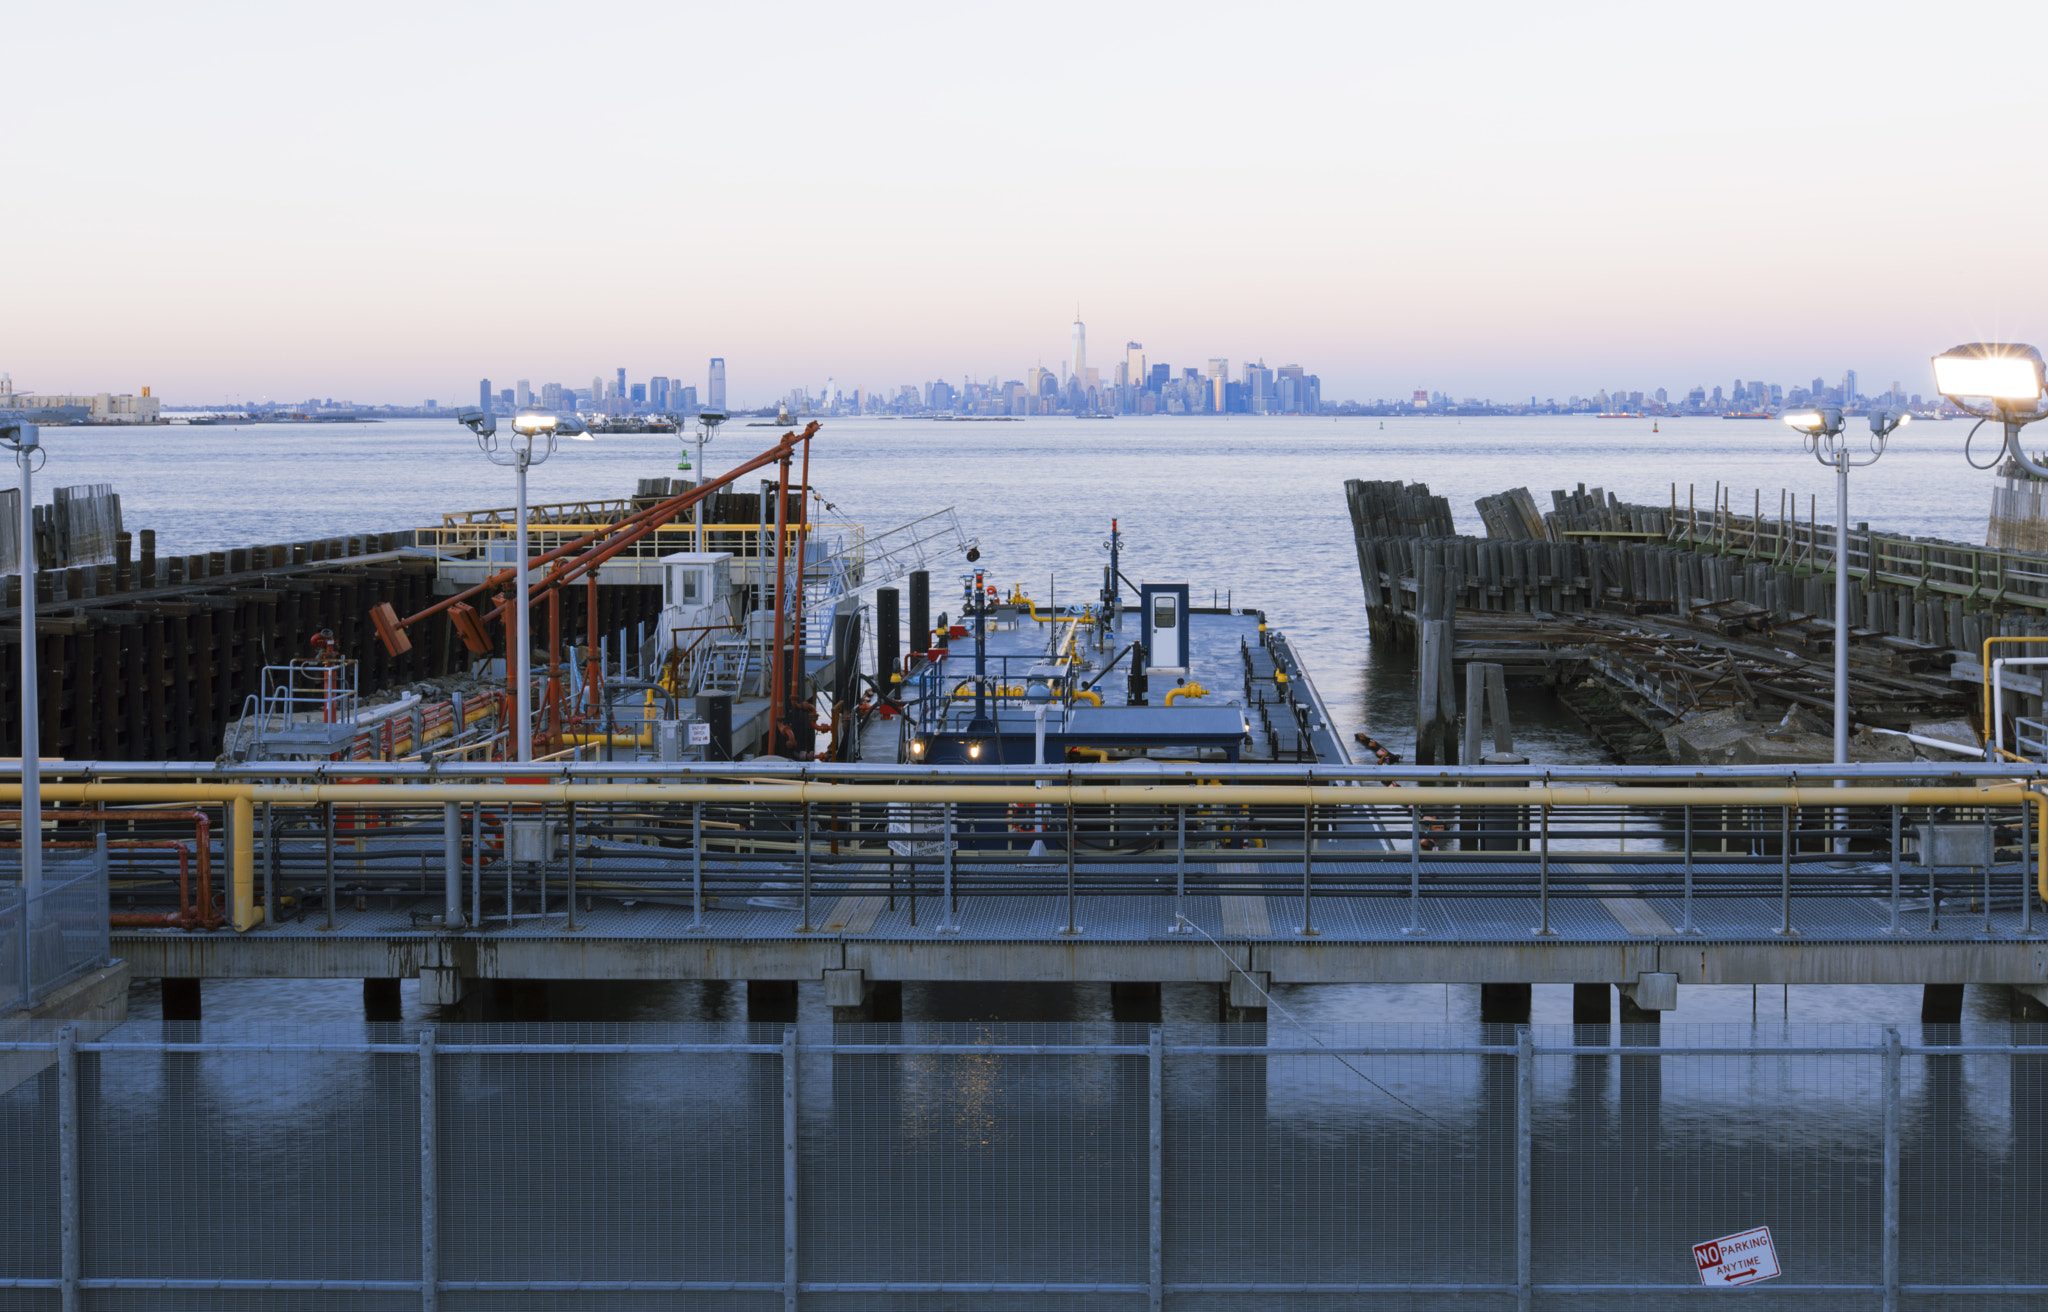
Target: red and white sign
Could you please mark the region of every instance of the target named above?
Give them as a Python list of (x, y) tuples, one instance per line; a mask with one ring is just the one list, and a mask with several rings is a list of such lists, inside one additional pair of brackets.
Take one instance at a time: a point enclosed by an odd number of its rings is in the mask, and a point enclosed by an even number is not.
[(1780, 1275), (1781, 1271), (1768, 1227), (1761, 1227), (1694, 1246), (1695, 1262), (1704, 1285), (1715, 1288), (1727, 1288), (1757, 1283)]

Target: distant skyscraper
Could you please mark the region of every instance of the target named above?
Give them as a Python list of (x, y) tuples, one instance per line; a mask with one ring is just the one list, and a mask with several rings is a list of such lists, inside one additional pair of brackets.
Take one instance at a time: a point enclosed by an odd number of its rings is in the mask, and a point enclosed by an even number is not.
[(523, 410), (529, 408), (532, 402), (532, 395), (529, 380), (519, 379), (516, 384), (514, 391), (514, 403), (517, 408)]
[(1147, 366), (1142, 344), (1137, 342), (1127, 342), (1126, 357), (1129, 381), (1135, 385), (1142, 385), (1147, 376)]
[(616, 390), (614, 395), (622, 399), (628, 395), (626, 377), (626, 370), (620, 366), (616, 371)]
[(1211, 358), (1208, 362), (1207, 374), (1213, 390), (1211, 412), (1220, 414), (1226, 412), (1226, 401), (1229, 372), (1228, 360), (1224, 358)]
[(670, 384), (667, 376), (653, 376), (648, 385), (648, 400), (651, 406), (658, 410), (667, 410), (670, 405)]
[(706, 406), (712, 412), (724, 412), (726, 407), (726, 363), (724, 357), (714, 357), (710, 359)]
[(1856, 370), (1845, 371), (1843, 387), (1843, 405), (1853, 405), (1856, 399), (1857, 385), (1857, 379)]
[(494, 409), (491, 382), (487, 377), (480, 381), (479, 402), (479, 408), (488, 413)]
[(1077, 306), (1077, 316), (1072, 326), (1071, 335), (1072, 354), (1071, 367), (1071, 376), (1077, 380), (1086, 380), (1086, 367), (1085, 324), (1080, 320)]
[(515, 396), (514, 389), (506, 388), (501, 390), (499, 395), (501, 407), (504, 411), (509, 412), (513, 409), (515, 402)]

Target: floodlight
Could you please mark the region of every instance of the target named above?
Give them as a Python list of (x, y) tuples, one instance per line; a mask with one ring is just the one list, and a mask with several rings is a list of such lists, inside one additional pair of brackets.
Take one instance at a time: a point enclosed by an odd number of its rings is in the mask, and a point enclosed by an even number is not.
[(1840, 431), (1842, 423), (1842, 415), (1839, 409), (1832, 407), (1815, 407), (1790, 411), (1783, 414), (1782, 419), (1789, 426), (1809, 436), (1816, 436)]
[(526, 410), (518, 413), (513, 419), (513, 427), (516, 432), (529, 436), (556, 429), (561, 423), (560, 417), (550, 411)]
[(2022, 402), (2030, 406), (2041, 400), (2044, 390), (2043, 358), (2032, 345), (2016, 343), (1966, 343), (1932, 358), (1937, 392), (1961, 406), (1963, 398), (1980, 398), (1996, 402)]

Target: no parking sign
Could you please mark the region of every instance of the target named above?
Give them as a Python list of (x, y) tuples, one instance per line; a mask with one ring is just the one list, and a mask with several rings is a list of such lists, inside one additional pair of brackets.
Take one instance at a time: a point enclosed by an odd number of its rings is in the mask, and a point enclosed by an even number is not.
[(1761, 1227), (1712, 1241), (1695, 1245), (1693, 1251), (1702, 1282), (1708, 1287), (1725, 1288), (1757, 1283), (1780, 1275), (1781, 1271), (1768, 1227)]

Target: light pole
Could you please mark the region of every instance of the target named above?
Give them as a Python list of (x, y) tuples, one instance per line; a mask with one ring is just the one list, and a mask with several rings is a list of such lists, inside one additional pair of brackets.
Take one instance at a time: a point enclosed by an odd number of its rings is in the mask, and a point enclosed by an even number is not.
[[(693, 469), (693, 485), (701, 488), (706, 480), (705, 459), (705, 447), (715, 434), (715, 429), (727, 420), (727, 414), (715, 411), (701, 411), (698, 416), (698, 428), (695, 440), (695, 455)], [(706, 551), (703, 503), (701, 499), (693, 508), (695, 524), (695, 551), (700, 554)]]
[(13, 451), (21, 473), (19, 519), (21, 702), (21, 802), (23, 915), (26, 923), (34, 918), (42, 881), (39, 758), (39, 696), (36, 635), (35, 561), (32, 476), (46, 458), (39, 442), (39, 426), (16, 419), (0, 419), (0, 443)]
[[(520, 411), (513, 419), (513, 440), (501, 445), (496, 433), (496, 415), (478, 410), (464, 410), (456, 417), (474, 432), (480, 449), (493, 464), (516, 469), (514, 633), (512, 651), (516, 722), (513, 733), (516, 762), (531, 761), (530, 620), (528, 598), (527, 470), (553, 454), (559, 435), (582, 441), (594, 440), (577, 419), (537, 410)], [(535, 438), (543, 438), (546, 444), (536, 453)]]
[[(1819, 463), (1835, 468), (1837, 485), (1834, 620), (1834, 764), (1847, 765), (1850, 716), (1848, 666), (1848, 560), (1848, 470), (1873, 464), (1884, 454), (1889, 436), (1911, 418), (1908, 414), (1877, 410), (1870, 413), (1869, 457), (1855, 460), (1843, 432), (1844, 417), (1839, 407), (1825, 406), (1785, 412), (1783, 421), (1804, 436), (1806, 446)], [(1835, 786), (1844, 787), (1847, 779), (1838, 778)]]

